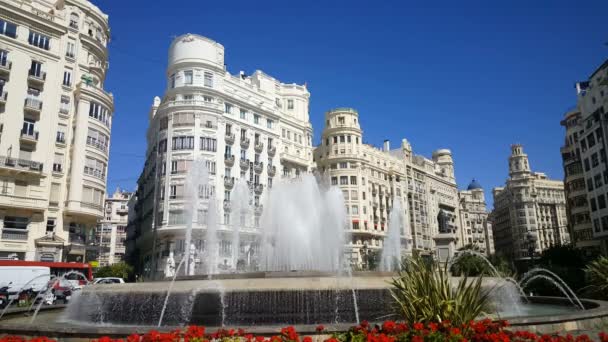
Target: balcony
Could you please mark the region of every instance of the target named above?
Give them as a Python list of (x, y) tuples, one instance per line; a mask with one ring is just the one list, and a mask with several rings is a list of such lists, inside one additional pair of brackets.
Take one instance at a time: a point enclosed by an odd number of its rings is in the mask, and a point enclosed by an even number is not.
[(224, 211), (229, 212), (231, 209), (231, 202), (228, 200), (224, 200), (223, 203), (223, 207)]
[(267, 152), (269, 156), (274, 156), (276, 153), (276, 147), (272, 146), (268, 146)]
[(2, 230), (2, 234), (1, 236), (2, 240), (28, 241), (28, 230), (26, 229), (19, 229), (3, 228)]
[(7, 100), (8, 94), (8, 92), (4, 90), (1, 92), (0, 93), (0, 104), (5, 104)]
[(232, 188), (234, 185), (234, 177), (230, 177), (226, 176), (224, 178), (224, 184), (226, 188)]
[(0, 205), (3, 207), (8, 207), (21, 209), (38, 212), (41, 212), (47, 209), (48, 200), (43, 198), (38, 198), (22, 196), (15, 195), (9, 194), (0, 194)]
[(22, 129), (20, 138), (21, 142), (25, 143), (36, 144), (39, 138), (39, 132), (37, 131), (29, 131), (23, 130)]
[(230, 166), (230, 167), (234, 165), (235, 159), (234, 155), (230, 155), (226, 154), (225, 156), (224, 154), (225, 164), (226, 166)]
[(261, 162), (255, 162), (254, 165), (254, 171), (259, 174), (260, 173), (262, 173), (263, 169), (263, 163)]
[(24, 106), (24, 110), (33, 113), (38, 114), (42, 111), (43, 102), (39, 99), (35, 97), (27, 97), (25, 100)]
[(123, 215), (128, 214), (128, 208), (124, 207), (125, 208), (121, 207), (120, 207), (116, 209), (116, 213), (120, 215)]
[(274, 177), (276, 174), (276, 166), (270, 165), (268, 165), (267, 170), (268, 174), (270, 177)]
[(255, 142), (254, 147), (254, 151), (258, 153), (261, 153), (263, 151), (264, 145), (264, 144), (258, 141), (259, 142)]
[(259, 195), (263, 192), (264, 186), (263, 188), (263, 184), (254, 184), (254, 192), (258, 195)]
[(234, 144), (235, 139), (235, 135), (228, 132), (227, 132), (225, 136), (225, 142), (230, 145)]
[(240, 169), (242, 170), (246, 170), (248, 169), (250, 164), (250, 160), (248, 159), (242, 159), (244, 158), (240, 159)]
[(28, 75), (28, 82), (33, 83), (31, 84), (43, 85), (46, 79), (46, 72), (35, 72), (31, 69)]
[(36, 173), (41, 173), (43, 169), (43, 164), (41, 163), (29, 160), (0, 156), (0, 168), (6, 168), (11, 170), (20, 171), (24, 171)]
[(10, 74), (10, 71), (12, 67), (12, 62), (7, 59), (9, 58), (3, 58), (5, 59), (0, 59), (0, 74), (4, 74), (6, 75)]
[(63, 168), (62, 164), (56, 163), (54, 163), (53, 166), (53, 172), (56, 173), (63, 173)]
[(250, 139), (245, 137), (241, 137), (240, 141), (240, 145), (242, 149), (248, 149), (250, 145)]
[(372, 189), (372, 196), (376, 196), (377, 194), (377, 189), (373, 188), (375, 189)]
[(70, 114), (69, 113), (70, 108), (62, 103), (62, 104), (59, 110), (59, 113), (66, 115)]
[(95, 139), (90, 138), (92, 137), (87, 137), (86, 143), (87, 145), (95, 148), (105, 153), (107, 153), (108, 148), (107, 144), (101, 142)]

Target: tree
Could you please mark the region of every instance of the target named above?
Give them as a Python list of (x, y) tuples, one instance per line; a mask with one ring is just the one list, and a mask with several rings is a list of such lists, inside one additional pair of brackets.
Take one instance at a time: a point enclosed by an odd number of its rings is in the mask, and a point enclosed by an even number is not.
[(133, 273), (133, 267), (123, 262), (119, 262), (121, 263), (117, 263), (99, 268), (95, 273), (95, 278), (110, 277), (116, 277), (125, 279), (129, 279), (131, 274)]
[[(584, 269), (590, 260), (585, 255), (581, 249), (578, 249), (571, 245), (560, 245), (553, 246), (543, 251), (537, 263), (536, 267), (545, 268), (555, 273), (566, 282), (573, 291), (580, 292), (586, 286)], [(533, 283), (527, 288), (538, 295), (557, 296), (564, 295), (552, 285), (541, 280)]]

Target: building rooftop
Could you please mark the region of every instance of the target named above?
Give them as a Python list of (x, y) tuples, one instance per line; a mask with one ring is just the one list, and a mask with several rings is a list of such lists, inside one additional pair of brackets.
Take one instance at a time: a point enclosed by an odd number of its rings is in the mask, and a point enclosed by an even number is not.
[(483, 189), (483, 188), (479, 182), (478, 182), (474, 179), (472, 179), (472, 180), (469, 184), (467, 188), (467, 190)]

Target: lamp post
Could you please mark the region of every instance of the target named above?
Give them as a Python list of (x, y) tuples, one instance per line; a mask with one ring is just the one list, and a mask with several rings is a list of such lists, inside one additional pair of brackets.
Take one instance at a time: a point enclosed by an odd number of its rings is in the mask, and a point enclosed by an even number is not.
[(529, 232), (528, 232), (526, 236), (526, 237), (528, 244), (528, 251), (532, 266), (534, 263), (534, 253), (535, 253), (537, 237), (535, 233)]

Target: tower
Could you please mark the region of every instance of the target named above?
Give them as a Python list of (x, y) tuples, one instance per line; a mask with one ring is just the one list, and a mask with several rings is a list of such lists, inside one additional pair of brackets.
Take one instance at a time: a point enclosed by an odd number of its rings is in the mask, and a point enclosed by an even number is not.
[(531, 171), (528, 160), (528, 155), (523, 152), (523, 146), (520, 144), (515, 144), (511, 146), (511, 155), (509, 158), (509, 176), (512, 178), (520, 177), (528, 175), (532, 172)]

